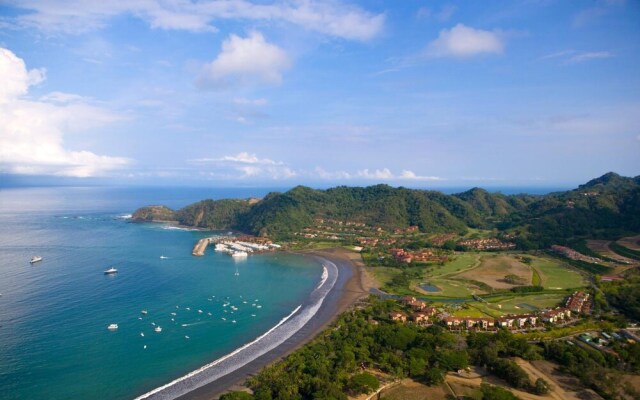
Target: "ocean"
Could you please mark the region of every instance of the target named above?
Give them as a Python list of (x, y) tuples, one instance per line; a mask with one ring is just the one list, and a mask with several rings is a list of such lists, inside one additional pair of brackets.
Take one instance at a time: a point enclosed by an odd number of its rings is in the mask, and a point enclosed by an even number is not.
[[(288, 322), (300, 325), (318, 303), (310, 303), (310, 292), (321, 298), (317, 288), (327, 279), (326, 270), (316, 259), (282, 253), (252, 255), (242, 262), (209, 249), (204, 257), (191, 257), (192, 246), (199, 239), (213, 233), (181, 229), (160, 224), (132, 224), (127, 217), (137, 208), (149, 204), (164, 204), (175, 209), (205, 198), (262, 197), (269, 189), (254, 189), (50, 187), (0, 189), (0, 399), (129, 399), (140, 396), (228, 354), (268, 332), (286, 337), (288, 325), (278, 326), (304, 304), (311, 304)], [(114, 276), (104, 275), (103, 271), (112, 266), (120, 271)], [(42, 255), (43, 261), (31, 265), (28, 260), (34, 255)], [(226, 359), (226, 364), (243, 362), (240, 356)], [(108, 331), (107, 326), (113, 323), (119, 324), (117, 331)], [(159, 325), (162, 332), (153, 331)]]

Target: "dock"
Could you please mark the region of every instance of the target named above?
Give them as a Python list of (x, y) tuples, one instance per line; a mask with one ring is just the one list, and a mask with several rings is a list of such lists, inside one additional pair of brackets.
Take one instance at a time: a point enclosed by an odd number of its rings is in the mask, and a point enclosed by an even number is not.
[(240, 237), (226, 236), (214, 236), (200, 239), (194, 246), (192, 250), (192, 256), (204, 256), (207, 246), (211, 244), (216, 244), (216, 251), (223, 251), (231, 254), (238, 252), (255, 253), (253, 254), (278, 250), (282, 247), (266, 239), (244, 236)]
[(198, 241), (193, 248), (192, 253), (193, 256), (204, 256), (207, 246), (211, 243), (213, 238), (203, 238)]

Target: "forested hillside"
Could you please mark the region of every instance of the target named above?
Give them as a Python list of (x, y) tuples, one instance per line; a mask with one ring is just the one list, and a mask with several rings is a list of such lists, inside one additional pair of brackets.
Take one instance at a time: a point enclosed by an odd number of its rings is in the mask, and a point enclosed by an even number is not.
[[(313, 225), (316, 218), (326, 218), (363, 223), (388, 229), (417, 225), (422, 232), (437, 233), (444, 232), (463, 233), (469, 228), (497, 229), (514, 235), (521, 248), (537, 248), (579, 237), (611, 237), (630, 232), (640, 232), (640, 177), (629, 178), (609, 173), (573, 190), (541, 196), (523, 195), (505, 195), (476, 188), (459, 194), (447, 195), (440, 192), (391, 187), (387, 185), (364, 187), (338, 187), (326, 190), (315, 190), (301, 185), (283, 193), (270, 193), (260, 201), (238, 200), (204, 200), (174, 212), (175, 220), (184, 225), (215, 229), (234, 229), (248, 233), (276, 238), (284, 238)], [(134, 219), (142, 221), (153, 219), (146, 207), (134, 213)], [(169, 211), (163, 209), (163, 216), (171, 215)]]

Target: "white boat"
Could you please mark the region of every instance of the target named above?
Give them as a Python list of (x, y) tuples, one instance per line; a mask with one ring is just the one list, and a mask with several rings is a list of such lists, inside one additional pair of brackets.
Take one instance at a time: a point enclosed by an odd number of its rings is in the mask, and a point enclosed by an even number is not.
[(169, 257), (162, 255), (161, 254), (160, 259), (168, 259)]
[(230, 255), (233, 257), (247, 257), (248, 255), (248, 253), (244, 251), (235, 251)]
[(219, 243), (215, 245), (215, 251), (223, 252), (227, 252), (228, 250), (227, 246), (223, 244)]
[(143, 332), (141, 332), (140, 335), (142, 337), (144, 337), (145, 336)]
[(39, 256), (32, 256), (30, 260), (30, 264), (31, 262), (32, 264), (43, 260), (43, 257)]
[(118, 324), (113, 323), (109, 325), (108, 325), (107, 329), (113, 331), (118, 329)]
[(162, 331), (162, 328), (160, 326), (156, 326), (154, 330), (154, 331), (158, 333)]
[(148, 311), (146, 310), (142, 310), (141, 313), (143, 315), (147, 315), (148, 313)]
[(104, 271), (104, 274), (107, 275), (111, 274), (115, 274), (119, 271), (116, 268), (112, 267)]

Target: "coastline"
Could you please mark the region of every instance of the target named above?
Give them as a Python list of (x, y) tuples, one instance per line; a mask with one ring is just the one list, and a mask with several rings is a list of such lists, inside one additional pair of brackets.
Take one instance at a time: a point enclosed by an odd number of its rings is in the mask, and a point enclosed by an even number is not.
[(253, 360), (236, 370), (212, 382), (177, 398), (181, 400), (205, 400), (216, 399), (222, 394), (230, 390), (241, 390), (246, 379), (257, 373), (263, 368), (287, 356), (313, 339), (333, 322), (338, 316), (364, 297), (368, 296), (367, 286), (369, 281), (359, 254), (342, 248), (332, 248), (328, 249), (296, 252), (294, 253), (328, 260), (336, 265), (339, 271), (338, 278), (335, 285), (324, 301), (317, 313), (299, 330), (284, 342), (272, 350)]

